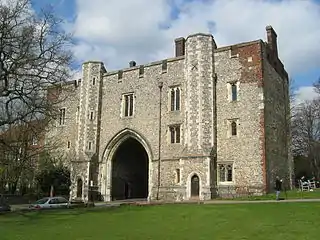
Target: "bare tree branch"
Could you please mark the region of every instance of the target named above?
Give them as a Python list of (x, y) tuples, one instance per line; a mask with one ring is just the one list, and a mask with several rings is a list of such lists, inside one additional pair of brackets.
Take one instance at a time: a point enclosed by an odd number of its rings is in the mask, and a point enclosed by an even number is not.
[(38, 14), (34, 13), (30, 7), (30, 0), (9, 0), (0, 4), (0, 129), (15, 123), (28, 122), (32, 120), (45, 117), (49, 119), (56, 115), (56, 111), (55, 106), (57, 102), (47, 99), (48, 87), (60, 88), (62, 83), (69, 79), (70, 68), (69, 67), (72, 60), (72, 54), (68, 49), (71, 42), (71, 36), (62, 31), (61, 20), (55, 17), (54, 13), (50, 10), (43, 10)]

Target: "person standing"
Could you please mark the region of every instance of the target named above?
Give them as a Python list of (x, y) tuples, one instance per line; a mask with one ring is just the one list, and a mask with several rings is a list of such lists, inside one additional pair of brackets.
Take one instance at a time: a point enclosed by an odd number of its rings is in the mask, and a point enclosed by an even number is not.
[(280, 200), (279, 198), (282, 187), (282, 181), (277, 175), (275, 183), (276, 196), (276, 200), (278, 201)]

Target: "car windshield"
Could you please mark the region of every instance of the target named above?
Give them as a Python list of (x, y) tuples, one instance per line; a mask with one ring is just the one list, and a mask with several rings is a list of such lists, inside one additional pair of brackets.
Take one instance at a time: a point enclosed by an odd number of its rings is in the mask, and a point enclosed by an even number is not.
[(35, 204), (43, 204), (47, 202), (48, 200), (48, 198), (45, 198), (41, 199), (35, 202)]

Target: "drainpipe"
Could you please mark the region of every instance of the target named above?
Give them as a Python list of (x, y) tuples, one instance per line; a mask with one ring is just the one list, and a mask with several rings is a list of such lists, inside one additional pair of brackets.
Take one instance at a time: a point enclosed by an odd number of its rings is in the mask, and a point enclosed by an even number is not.
[(157, 188), (157, 192), (156, 199), (159, 200), (160, 183), (161, 181), (160, 177), (161, 159), (161, 124), (161, 116), (162, 98), (162, 94), (163, 82), (159, 82), (158, 84), (159, 90), (159, 133), (158, 138), (159, 136), (158, 145), (158, 171)]

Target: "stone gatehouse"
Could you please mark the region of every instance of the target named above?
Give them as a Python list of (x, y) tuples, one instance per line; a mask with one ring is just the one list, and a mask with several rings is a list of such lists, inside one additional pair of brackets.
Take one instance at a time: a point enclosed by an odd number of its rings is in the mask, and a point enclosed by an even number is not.
[(218, 195), (223, 196), (240, 193), (244, 189), (250, 189), (251, 193), (262, 194), (273, 190), (274, 177), (278, 175), (289, 180), (292, 166), (289, 148), (290, 129), (288, 119), (289, 112), (288, 75), (278, 57), (277, 35), (271, 26), (266, 26), (267, 41), (257, 40), (218, 48), (212, 35), (199, 33), (175, 40), (175, 57), (141, 65), (131, 61), (128, 68), (109, 72), (102, 62), (90, 61), (83, 63), (81, 79), (66, 84), (59, 96), (68, 95), (68, 98), (60, 103), (60, 115), (46, 136), (58, 139), (61, 144), (59, 148), (70, 160), (72, 176), (71, 199), (80, 198), (88, 200), (90, 193), (96, 192), (106, 201), (131, 198), (143, 198), (181, 201), (196, 198), (204, 200), (213, 198)]

